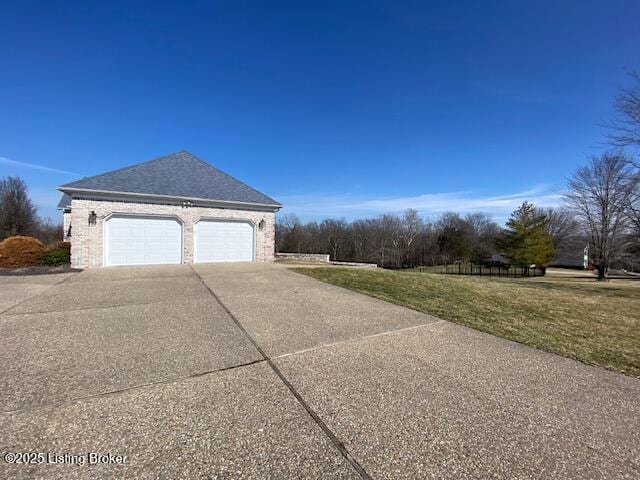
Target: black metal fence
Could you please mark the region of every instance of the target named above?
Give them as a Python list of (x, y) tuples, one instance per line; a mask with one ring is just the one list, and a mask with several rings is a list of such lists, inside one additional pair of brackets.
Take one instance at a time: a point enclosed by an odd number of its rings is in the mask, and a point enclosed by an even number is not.
[(539, 267), (527, 267), (500, 265), (501, 266), (464, 263), (455, 263), (453, 264), (448, 264), (432, 267), (419, 267), (419, 269), (433, 273), (465, 275), (487, 276), (508, 277), (518, 278), (525, 277), (537, 277), (545, 275), (545, 268)]

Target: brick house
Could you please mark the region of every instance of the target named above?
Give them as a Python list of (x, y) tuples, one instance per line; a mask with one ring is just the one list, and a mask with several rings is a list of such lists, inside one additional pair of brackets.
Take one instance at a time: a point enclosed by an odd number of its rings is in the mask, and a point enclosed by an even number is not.
[(246, 261), (272, 261), (274, 257), (275, 229), (275, 212), (283, 205), (197, 158), (185, 150), (121, 169), (58, 186), (63, 195), (57, 208), (63, 211), (64, 239), (71, 242), (71, 266), (77, 268), (108, 266)]

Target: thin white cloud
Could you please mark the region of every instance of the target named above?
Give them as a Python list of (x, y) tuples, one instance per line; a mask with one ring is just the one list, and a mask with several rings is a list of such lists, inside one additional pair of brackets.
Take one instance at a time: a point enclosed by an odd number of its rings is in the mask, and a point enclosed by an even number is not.
[(26, 168), (54, 173), (79, 176), (79, 174), (72, 172), (60, 169), (53, 168), (41, 165), (13, 160), (5, 157), (0, 157), (0, 164), (8, 165), (20, 168)]
[(562, 193), (545, 186), (538, 186), (527, 190), (503, 195), (482, 196), (476, 192), (450, 192), (401, 197), (368, 198), (358, 198), (347, 195), (317, 195), (277, 196), (285, 206), (282, 213), (293, 213), (302, 217), (310, 218), (343, 217), (350, 218), (400, 212), (410, 208), (417, 210), (424, 216), (438, 215), (448, 211), (464, 213), (481, 211), (492, 215), (497, 219), (503, 219), (524, 202), (528, 201), (539, 207), (556, 207), (562, 203)]

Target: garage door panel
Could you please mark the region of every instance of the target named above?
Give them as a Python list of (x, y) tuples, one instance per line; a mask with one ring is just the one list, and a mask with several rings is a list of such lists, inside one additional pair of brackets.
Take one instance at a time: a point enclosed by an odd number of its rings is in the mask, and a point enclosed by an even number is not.
[(194, 232), (195, 251), (194, 259), (195, 263), (222, 262), (253, 261), (254, 255), (254, 226), (248, 222), (213, 220), (202, 220), (195, 225)]
[(105, 264), (109, 266), (130, 265), (175, 264), (181, 263), (182, 253), (182, 226), (176, 219), (168, 218), (140, 217), (126, 217), (112, 217), (106, 221), (105, 234)]

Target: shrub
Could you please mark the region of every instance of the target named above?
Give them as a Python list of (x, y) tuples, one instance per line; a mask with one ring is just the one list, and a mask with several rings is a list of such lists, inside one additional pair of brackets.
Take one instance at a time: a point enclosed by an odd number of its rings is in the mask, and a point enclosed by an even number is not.
[(49, 250), (63, 250), (70, 251), (71, 246), (71, 242), (61, 241), (57, 241), (47, 246), (48, 251)]
[(0, 267), (5, 268), (16, 268), (20, 267), (33, 266), (39, 264), (39, 257), (45, 250), (44, 245), (38, 240), (32, 237), (20, 236), (15, 236), (4, 239), (0, 244)]
[(46, 250), (40, 254), (38, 259), (40, 265), (50, 266), (54, 266), (65, 265), (70, 263), (70, 250), (63, 248), (59, 249)]

